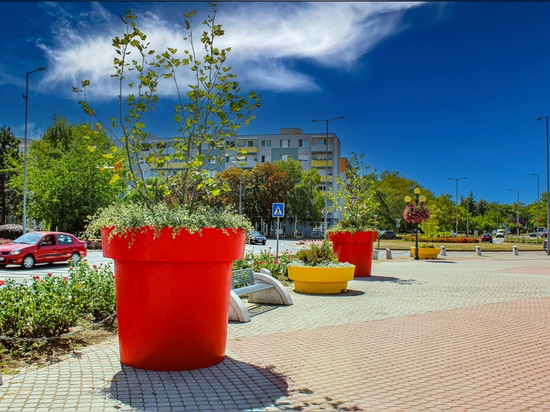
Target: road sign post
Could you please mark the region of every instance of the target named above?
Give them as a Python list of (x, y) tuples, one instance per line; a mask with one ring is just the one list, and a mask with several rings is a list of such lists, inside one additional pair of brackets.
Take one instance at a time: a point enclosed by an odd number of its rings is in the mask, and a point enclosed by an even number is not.
[(285, 216), (284, 215), (284, 203), (273, 203), (272, 206), (272, 217), (276, 217), (277, 218), (277, 222), (275, 232), (276, 230), (276, 258), (278, 258), (279, 240), (279, 232), (280, 218)]

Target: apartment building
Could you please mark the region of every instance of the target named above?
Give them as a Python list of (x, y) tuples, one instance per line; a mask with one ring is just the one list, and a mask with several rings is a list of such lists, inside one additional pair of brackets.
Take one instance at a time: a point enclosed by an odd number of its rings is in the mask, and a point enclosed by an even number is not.
[[(341, 169), (340, 148), (340, 139), (333, 133), (306, 133), (300, 128), (281, 128), (278, 134), (240, 135), (236, 137), (236, 147), (246, 150), (246, 159), (242, 159), (244, 169), (253, 168), (256, 164), (289, 159), (297, 160), (301, 163), (304, 170), (316, 169), (321, 176), (320, 190), (336, 193), (336, 177), (345, 169)], [(328, 202), (327, 225), (331, 227), (339, 217), (337, 212)], [(225, 164), (226, 168), (234, 166), (233, 159), (228, 159)]]
[[(205, 166), (212, 176), (219, 172), (232, 167), (241, 167), (245, 169), (252, 169), (256, 164), (271, 163), (281, 160), (291, 159), (299, 161), (305, 170), (316, 169), (322, 177), (318, 188), (323, 192), (327, 191), (335, 193), (337, 188), (337, 176), (345, 171), (346, 165), (346, 159), (340, 157), (340, 141), (335, 133), (306, 133), (300, 128), (281, 128), (279, 134), (238, 135), (229, 144), (244, 150), (247, 154), (237, 160), (235, 155), (225, 156), (221, 163), (216, 160)], [(165, 153), (171, 153), (171, 138), (164, 138), (150, 134), (144, 143), (142, 149), (144, 153), (161, 149)], [(326, 219), (328, 229), (339, 220), (338, 210), (332, 207), (328, 197), (324, 196), (328, 205)], [(168, 173), (175, 173), (181, 168), (177, 161), (173, 161), (163, 169)], [(157, 170), (145, 170), (146, 176), (153, 176)], [(323, 230), (324, 221), (319, 229)]]

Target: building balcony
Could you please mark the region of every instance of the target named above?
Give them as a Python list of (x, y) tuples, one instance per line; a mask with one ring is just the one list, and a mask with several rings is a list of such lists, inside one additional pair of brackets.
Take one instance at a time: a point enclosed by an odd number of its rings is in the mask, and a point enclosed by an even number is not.
[[(327, 166), (327, 161), (325, 160), (312, 160), (311, 163), (311, 167), (324, 168), (326, 168)], [(332, 166), (333, 164), (332, 160), (328, 160), (328, 167), (333, 167)]]
[(237, 147), (238, 150), (243, 150), (248, 154), (254, 154), (258, 153), (258, 147)]
[(329, 143), (328, 147), (325, 145), (312, 145), (311, 148), (311, 152), (314, 153), (332, 153), (333, 149), (333, 145)]

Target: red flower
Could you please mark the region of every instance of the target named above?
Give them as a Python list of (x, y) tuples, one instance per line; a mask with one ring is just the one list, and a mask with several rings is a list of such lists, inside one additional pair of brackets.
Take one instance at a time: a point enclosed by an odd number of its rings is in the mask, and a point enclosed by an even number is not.
[(49, 277), (53, 276), (51, 272), (47, 273), (47, 276)]
[(4, 283), (4, 280), (0, 280), (0, 286), (4, 285), (5, 281)]
[(68, 277), (66, 276), (63, 277), (64, 281), (68, 281)]
[(35, 276), (34, 274), (33, 279), (36, 280), (40, 279), (40, 276), (36, 275)]

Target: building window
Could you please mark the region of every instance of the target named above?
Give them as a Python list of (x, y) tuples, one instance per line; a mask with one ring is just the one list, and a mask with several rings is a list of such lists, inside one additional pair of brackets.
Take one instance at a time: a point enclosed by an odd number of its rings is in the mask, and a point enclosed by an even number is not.
[(261, 163), (265, 163), (266, 161), (266, 157), (267, 156), (263, 155), (261, 157)]
[(271, 140), (262, 140), (261, 143), (261, 147), (264, 148), (270, 148), (271, 146)]
[(289, 159), (289, 155), (287, 154), (281, 154), (281, 160), (285, 161)]
[(289, 148), (290, 146), (290, 140), (286, 139), (284, 139), (280, 141), (280, 147), (283, 148)]
[(298, 146), (301, 147), (309, 147), (309, 141), (310, 140), (300, 139), (298, 141)]

